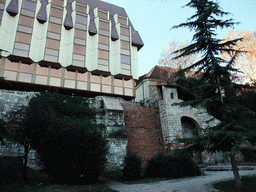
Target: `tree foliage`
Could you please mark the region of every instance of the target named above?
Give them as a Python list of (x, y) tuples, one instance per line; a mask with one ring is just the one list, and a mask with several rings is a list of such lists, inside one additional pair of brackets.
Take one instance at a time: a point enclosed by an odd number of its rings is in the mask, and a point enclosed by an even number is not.
[(5, 143), (6, 138), (8, 141), (8, 139), (11, 140), (13, 139), (13, 135), (9, 127), (8, 128), (8, 124), (1, 118), (0, 119), (0, 139), (1, 145), (4, 145)]
[(161, 57), (159, 61), (159, 65), (163, 65), (163, 66), (175, 68), (177, 69), (182, 68), (182, 69), (187, 67), (191, 65), (195, 62), (197, 55), (198, 54), (188, 55), (174, 60), (173, 58), (174, 58), (179, 55), (179, 53), (175, 53), (173, 52), (186, 46), (186, 45), (184, 42), (175, 40), (169, 43), (169, 47), (162, 52)]
[[(200, 145), (202, 149), (206, 149), (209, 151), (220, 151), (229, 152), (235, 178), (237, 182), (237, 186), (241, 188), (241, 181), (239, 176), (237, 167), (234, 160), (234, 155), (242, 144), (255, 134), (255, 113), (247, 107), (238, 102), (237, 95), (242, 93), (242, 86), (233, 82), (231, 77), (233, 73), (238, 71), (234, 66), (236, 58), (243, 52), (233, 47), (243, 38), (239, 38), (232, 40), (224, 40), (216, 38), (216, 30), (220, 28), (232, 27), (236, 23), (231, 19), (223, 20), (220, 18), (229, 14), (229, 13), (222, 11), (217, 2), (209, 0), (191, 0), (186, 6), (196, 9), (195, 14), (189, 18), (187, 22), (173, 27), (174, 28), (187, 27), (191, 30), (195, 31), (191, 44), (181, 49), (176, 51), (176, 53), (182, 53), (176, 59), (192, 54), (199, 53), (203, 56), (197, 62), (186, 68), (179, 71), (177, 83), (191, 95), (188, 100), (178, 105), (184, 106), (201, 107), (208, 109), (206, 111), (220, 122), (216, 125), (205, 129), (203, 135), (194, 136), (193, 138), (186, 138), (180, 139), (181, 142), (190, 143), (196, 143)], [(184, 72), (192, 69), (197, 69), (196, 74), (202, 74), (197, 79), (184, 77)], [(232, 57), (227, 61), (220, 56), (225, 53)]]
[[(236, 58), (235, 63), (235, 67), (239, 68), (243, 73), (236, 74), (238, 77), (238, 81), (245, 83), (252, 83), (256, 84), (256, 30), (252, 32), (249, 31), (251, 30), (239, 31), (235, 31), (231, 28), (224, 39), (229, 40), (240, 37), (243, 37), (243, 40), (236, 43), (238, 44), (235, 45), (231, 47), (236, 49), (241, 48), (246, 52), (244, 52)], [(231, 55), (223, 53), (222, 58), (226, 59), (230, 59)]]
[(79, 97), (73, 97), (57, 94), (41, 93), (30, 100), (29, 105), (26, 111), (26, 117), (24, 124), (32, 148), (36, 149), (40, 159), (43, 162), (45, 170), (48, 174), (63, 182), (84, 182), (91, 183), (96, 182), (99, 176), (100, 172), (104, 169), (104, 165), (106, 161), (107, 147), (107, 141), (104, 135), (104, 131), (97, 126), (95, 122), (95, 112), (93, 108), (91, 108), (87, 99)]

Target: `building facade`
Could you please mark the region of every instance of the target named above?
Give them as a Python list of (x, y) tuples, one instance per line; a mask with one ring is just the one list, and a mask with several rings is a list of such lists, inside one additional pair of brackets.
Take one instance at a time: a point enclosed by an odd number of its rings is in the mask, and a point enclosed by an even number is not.
[(98, 0), (0, 0), (0, 47), (1, 51), (0, 68), (0, 75), (12, 83), (15, 89), (44, 91), (48, 89), (63, 92), (69, 92), (73, 94), (80, 94), (85, 96), (106, 95), (113, 95), (131, 99), (135, 97), (135, 79), (138, 79), (138, 61), (137, 52), (143, 47), (143, 43), (138, 33), (133, 27), (124, 9), (120, 7)]

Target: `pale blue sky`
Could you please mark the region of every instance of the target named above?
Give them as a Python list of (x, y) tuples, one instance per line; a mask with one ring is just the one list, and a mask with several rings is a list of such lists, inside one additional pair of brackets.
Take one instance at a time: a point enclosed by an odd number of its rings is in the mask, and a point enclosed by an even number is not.
[[(134, 27), (139, 33), (144, 43), (144, 47), (138, 52), (139, 61), (138, 65), (139, 75), (140, 76), (146, 73), (156, 65), (158, 64), (158, 61), (163, 50), (167, 48), (170, 41), (177, 39), (189, 43), (193, 34), (186, 28), (182, 29), (170, 30), (172, 26), (185, 22), (187, 18), (193, 15), (194, 10), (189, 8), (180, 8), (189, 2), (189, 0), (117, 0), (103, 0), (106, 2), (125, 8), (126, 11)], [(232, 18), (237, 22), (241, 23), (233, 28), (235, 29), (243, 30), (250, 29), (251, 31), (256, 30), (256, 0), (219, 0), (221, 8), (225, 11), (232, 13), (228, 18)], [(218, 32), (220, 38), (224, 36), (229, 29), (223, 29)]]

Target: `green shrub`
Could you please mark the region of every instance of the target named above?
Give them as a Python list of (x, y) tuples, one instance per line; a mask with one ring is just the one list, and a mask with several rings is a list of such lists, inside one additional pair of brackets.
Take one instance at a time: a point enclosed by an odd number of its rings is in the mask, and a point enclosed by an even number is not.
[(101, 171), (103, 171), (106, 160), (106, 155), (108, 151), (107, 145), (107, 141), (102, 129), (95, 124), (95, 111), (89, 106), (89, 102), (84, 98), (52, 94), (39, 94), (30, 101), (27, 113), (27, 118), (29, 130), (31, 141), (31, 146), (36, 149), (40, 159), (43, 163), (45, 172), (59, 181), (65, 183), (95, 183), (99, 178)]
[(141, 178), (141, 171), (142, 159), (140, 157), (133, 153), (128, 153), (125, 158), (124, 161), (123, 178), (126, 180), (139, 180), (137, 179)]
[(149, 160), (144, 172), (145, 177), (153, 178), (154, 177), (164, 177), (164, 169), (166, 168), (165, 165), (167, 164), (167, 160), (166, 156), (162, 153), (160, 153), (154, 157), (150, 160)]
[(1, 181), (4, 178), (15, 177), (13, 178), (20, 177), (22, 174), (22, 169), (23, 161), (23, 157), (18, 157), (2, 156), (4, 157), (0, 157), (0, 175)]
[(157, 177), (178, 178), (182, 177), (200, 175), (200, 171), (199, 168), (196, 163), (192, 160), (191, 156), (185, 153), (178, 153), (174, 153), (169, 155), (159, 154), (153, 158), (149, 161), (146, 168), (145, 169), (145, 177), (152, 177), (150, 178)]

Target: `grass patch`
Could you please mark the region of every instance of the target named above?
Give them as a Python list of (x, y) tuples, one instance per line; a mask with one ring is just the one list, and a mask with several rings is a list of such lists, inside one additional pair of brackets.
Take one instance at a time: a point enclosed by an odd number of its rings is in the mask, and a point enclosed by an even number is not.
[(214, 188), (218, 189), (224, 192), (245, 192), (243, 191), (250, 192), (255, 192), (256, 190), (256, 175), (254, 176), (243, 176), (242, 179), (242, 189), (238, 190), (235, 186), (235, 182), (233, 178), (233, 180), (229, 180), (215, 183), (214, 186)]

